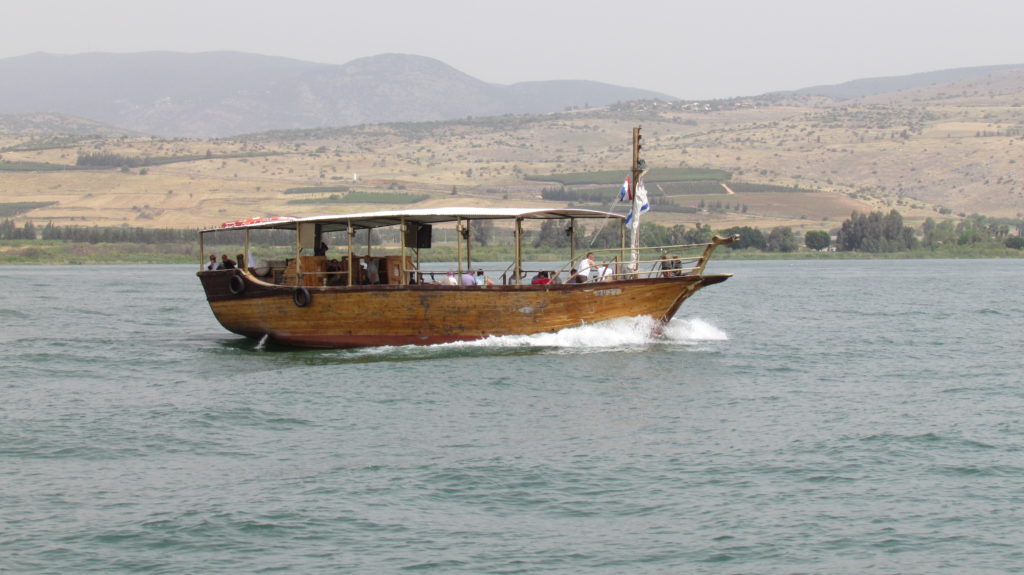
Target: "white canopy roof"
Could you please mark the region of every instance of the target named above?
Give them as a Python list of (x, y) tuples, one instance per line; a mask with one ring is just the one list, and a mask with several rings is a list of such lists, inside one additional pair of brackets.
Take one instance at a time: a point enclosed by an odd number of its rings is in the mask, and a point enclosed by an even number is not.
[(398, 225), (404, 221), (420, 224), (431, 224), (465, 220), (517, 219), (546, 219), (609, 218), (624, 221), (624, 216), (604, 211), (580, 209), (486, 208), (460, 207), (447, 207), (430, 209), (395, 210), (346, 214), (325, 215), (302, 218), (253, 218), (225, 223), (218, 227), (202, 231), (212, 231), (225, 229), (295, 229), (299, 223), (312, 223), (321, 224), (324, 231), (334, 231), (346, 229), (350, 226), (357, 229), (375, 228)]

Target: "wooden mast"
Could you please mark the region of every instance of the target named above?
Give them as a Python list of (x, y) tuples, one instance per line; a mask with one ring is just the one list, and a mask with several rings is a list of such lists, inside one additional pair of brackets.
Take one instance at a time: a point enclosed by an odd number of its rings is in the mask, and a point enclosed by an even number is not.
[(629, 270), (632, 275), (639, 272), (639, 242), (640, 244), (639, 221), (641, 203), (636, 192), (641, 177), (646, 170), (645, 162), (640, 158), (641, 142), (641, 126), (633, 128), (632, 151), (632, 159), (631, 176), (629, 186), (629, 193), (631, 200), (632, 219), (630, 223), (631, 233), (631, 256)]

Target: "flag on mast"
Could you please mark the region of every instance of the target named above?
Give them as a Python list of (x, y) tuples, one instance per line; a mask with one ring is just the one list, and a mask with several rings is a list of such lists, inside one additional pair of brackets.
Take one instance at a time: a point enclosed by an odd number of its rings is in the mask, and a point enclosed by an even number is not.
[(636, 193), (639, 199), (640, 207), (640, 213), (644, 213), (650, 210), (650, 206), (649, 203), (646, 189), (642, 181), (639, 181), (637, 188)]
[[(649, 211), (650, 207), (645, 187), (642, 181), (637, 184), (636, 193), (637, 198), (640, 205), (639, 212), (641, 214)], [(631, 207), (625, 221), (626, 225), (629, 225), (634, 215)]]

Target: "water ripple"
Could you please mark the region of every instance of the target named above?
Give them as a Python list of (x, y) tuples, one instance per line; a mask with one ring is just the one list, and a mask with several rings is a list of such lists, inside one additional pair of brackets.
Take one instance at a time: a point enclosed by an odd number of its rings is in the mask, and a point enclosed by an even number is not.
[[(443, 346), (299, 351), (226, 334), (211, 317), (190, 265), (11, 269), (0, 280), (5, 293), (0, 414), (0, 571), (41, 573), (381, 573), (412, 571), (455, 573), (1008, 573), (1020, 570), (1024, 498), (1016, 481), (1024, 472), (1024, 390), (1016, 377), (1024, 368), (1015, 337), (1024, 309), (998, 282), (1020, 283), (1024, 270), (999, 262), (728, 262), (732, 280), (696, 295), (660, 333), (643, 318), (556, 333)], [(68, 273), (84, 295), (65, 301)], [(960, 277), (956, 294), (945, 278)]]

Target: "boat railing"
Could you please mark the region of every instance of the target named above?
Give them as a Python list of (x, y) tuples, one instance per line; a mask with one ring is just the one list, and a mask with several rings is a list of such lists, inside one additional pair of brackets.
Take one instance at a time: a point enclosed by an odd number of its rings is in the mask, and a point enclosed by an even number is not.
[[(661, 277), (673, 277), (702, 274), (716, 246), (732, 243), (737, 240), (738, 236), (723, 238), (717, 236), (707, 243), (646, 246), (640, 247), (636, 272), (630, 270), (628, 262), (621, 261), (619, 257), (623, 250), (618, 248), (588, 250), (587, 254), (594, 254), (597, 268), (606, 270), (600, 279), (613, 280)], [(581, 267), (582, 261), (588, 256), (584, 255), (566, 262), (555, 274), (559, 275)], [(599, 256), (613, 254), (611, 258), (603, 258)]]
[[(598, 279), (614, 280), (701, 275), (715, 248), (736, 241), (738, 236), (724, 238), (716, 237), (707, 243), (639, 247), (639, 256), (635, 272), (621, 257), (625, 250), (618, 248), (587, 250), (595, 256), (595, 267), (604, 271)], [(295, 258), (279, 260), (265, 260), (249, 269), (240, 269), (271, 284), (312, 287), (362, 285), (372, 281), (368, 270), (361, 267), (360, 262), (368, 257), (353, 256), (350, 266), (349, 257), (328, 260), (322, 256), (302, 256), (302, 266), (297, 270)], [(567, 260), (560, 268), (547, 266), (518, 267), (520, 275), (516, 277), (516, 265), (514, 261), (505, 267), (483, 270), (488, 277), (495, 279), (499, 285), (519, 285), (530, 282), (526, 279), (541, 271), (549, 273), (554, 284), (572, 280), (572, 270), (579, 270), (586, 254)], [(388, 274), (378, 278), (378, 283), (402, 284), (409, 283), (441, 283), (433, 280), (425, 281), (425, 275), (432, 275), (439, 272), (426, 272), (412, 263), (411, 259), (392, 255), (373, 258), (379, 263), (378, 273)], [(350, 271), (354, 276), (349, 280)]]
[(514, 262), (509, 264), (499, 276), (501, 280), (502, 285), (510, 285), (515, 282), (512, 281), (515, 274), (514, 270), (515, 266)]

